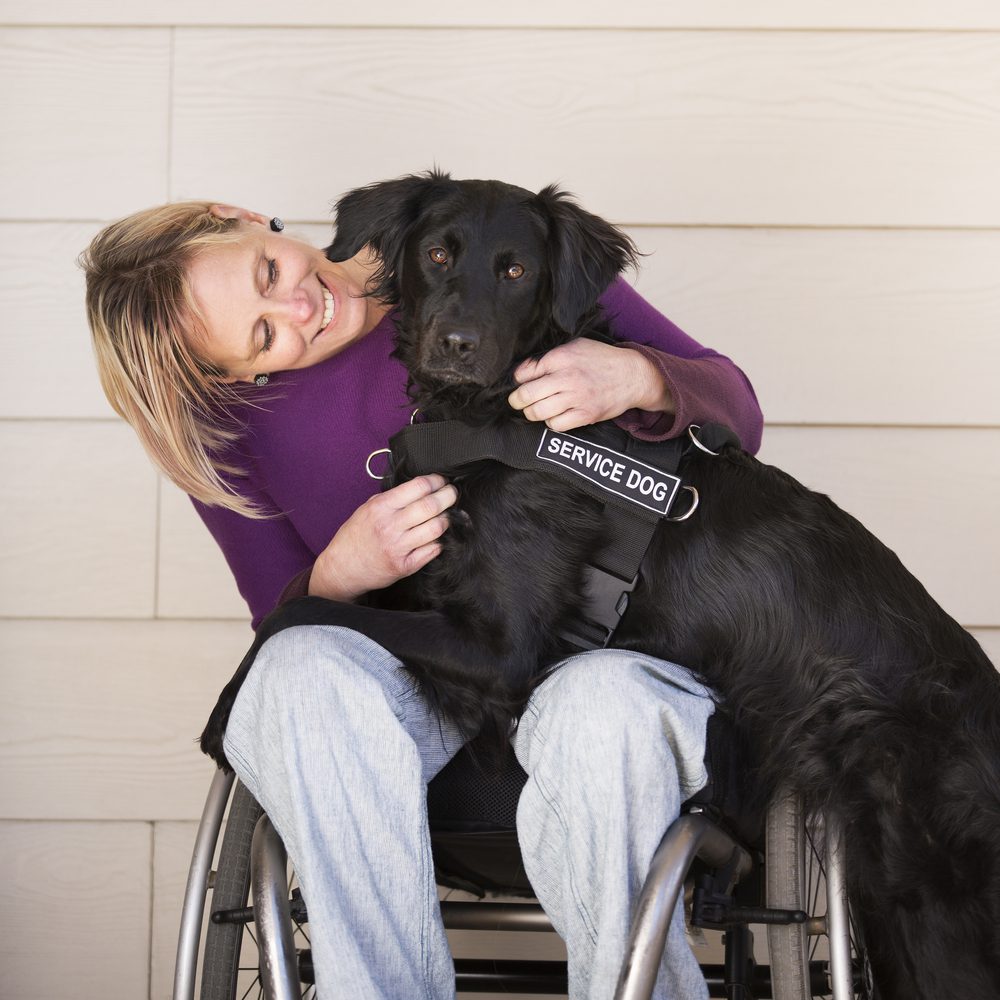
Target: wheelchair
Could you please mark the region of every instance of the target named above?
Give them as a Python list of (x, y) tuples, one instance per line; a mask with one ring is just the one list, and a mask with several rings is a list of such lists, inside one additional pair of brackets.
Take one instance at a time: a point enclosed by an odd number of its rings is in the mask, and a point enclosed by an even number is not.
[[(781, 795), (763, 809), (747, 808), (749, 778), (723, 719), (711, 717), (706, 755), (710, 783), (687, 803), (661, 839), (637, 903), (614, 1000), (648, 1000), (652, 995), (670, 919), (683, 892), (689, 927), (722, 932), (726, 952), (723, 963), (701, 966), (711, 996), (739, 1000), (877, 999), (859, 935), (853, 925), (845, 889), (841, 832), (825, 817), (806, 815), (795, 796)], [(183, 907), (175, 973), (173, 1000), (193, 1000), (200, 979), (200, 1000), (239, 1000), (255, 996), (281, 1000), (316, 996), (305, 902), (291, 881), (284, 847), (260, 806), (240, 783), (218, 771), (212, 783), (196, 838)], [(444, 925), (448, 929), (532, 931), (553, 929), (535, 900), (524, 874), (514, 829), (517, 798), (527, 777), (513, 758), (504, 769), (488, 775), (467, 747), (428, 785), (428, 810), (438, 886), (473, 893), (479, 900), (441, 902)], [(568, 986), (565, 961), (455, 959), (457, 993), (565, 994)], [(769, 961), (757, 963), (751, 926), (766, 925)], [(200, 977), (197, 966), (206, 902), (209, 915)], [(228, 802), (228, 821), (216, 859), (216, 849)]]

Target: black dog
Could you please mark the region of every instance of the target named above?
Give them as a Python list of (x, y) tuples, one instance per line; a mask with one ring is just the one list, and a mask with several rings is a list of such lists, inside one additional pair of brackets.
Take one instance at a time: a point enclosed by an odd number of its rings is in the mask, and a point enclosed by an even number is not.
[[(684, 459), (683, 481), (698, 491), (701, 505), (687, 521), (659, 524), (613, 644), (688, 665), (716, 690), (759, 756), (763, 791), (788, 783), (813, 808), (833, 811), (846, 829), (848, 888), (861, 916), (877, 984), (884, 999), (1000, 997), (1000, 678), (976, 642), (939, 607), (892, 553), (849, 515), (778, 470), (729, 445), (716, 458), (696, 450)], [(398, 354), (411, 372), (413, 396), (427, 422), (457, 418), (487, 428), (521, 420), (506, 403), (516, 363), (582, 334), (601, 334), (598, 295), (635, 255), (626, 236), (549, 188), (536, 195), (508, 185), (429, 174), (370, 186), (341, 199), (331, 259), (347, 259), (369, 243), (383, 262), (373, 294), (400, 305)], [(604, 545), (605, 516), (602, 502), (542, 472), (480, 461), (460, 473), (461, 515), (455, 516), (441, 556), (415, 576), (354, 606), (309, 598), (284, 606), (267, 619), (202, 735), (202, 747), (225, 767), (221, 741), (233, 698), (261, 643), (279, 629), (302, 623), (342, 624), (364, 632), (399, 656), (441, 707), (471, 732), (505, 733), (541, 674), (573, 648), (566, 640), (586, 599), (584, 565)]]

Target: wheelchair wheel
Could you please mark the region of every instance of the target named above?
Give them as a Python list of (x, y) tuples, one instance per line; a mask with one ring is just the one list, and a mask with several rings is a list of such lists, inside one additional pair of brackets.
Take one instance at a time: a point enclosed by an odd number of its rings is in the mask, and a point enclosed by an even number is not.
[[(258, 968), (258, 958), (252, 911), (249, 906), (251, 871), (251, 847), (254, 830), (263, 810), (242, 784), (236, 781), (221, 846), (213, 877), (209, 922), (206, 933), (200, 995), (201, 1000), (245, 1000), (264, 996)], [(304, 986), (302, 997), (314, 997), (313, 986)], [(296, 922), (296, 937), (305, 935), (302, 923)]]
[[(849, 900), (836, 914), (827, 899), (827, 878), (833, 839), (827, 836), (824, 821), (805, 814), (800, 798), (781, 795), (768, 811), (766, 841), (766, 889), (768, 906), (806, 911), (810, 918), (806, 924), (772, 925), (767, 928), (773, 1000), (805, 1000), (817, 997), (834, 997), (839, 1000), (876, 1000), (871, 974), (858, 930), (849, 916)], [(831, 952), (839, 946), (844, 948), (843, 972), (839, 992), (834, 992), (831, 982)], [(843, 936), (836, 931), (840, 913), (845, 917)], [(832, 883), (837, 874), (829, 870)]]

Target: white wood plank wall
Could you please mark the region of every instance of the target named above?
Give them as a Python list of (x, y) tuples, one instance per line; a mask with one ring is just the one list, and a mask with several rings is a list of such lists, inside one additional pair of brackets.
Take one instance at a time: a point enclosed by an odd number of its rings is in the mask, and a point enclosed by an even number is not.
[(144, 3), (0, 0), (0, 333), (5, 361), (0, 386), (0, 1000), (28, 997), (163, 998), (169, 995), (176, 921), (187, 856), (211, 770), (192, 745), (207, 708), (248, 642), (247, 616), (219, 558), (183, 496), (159, 479), (101, 396), (90, 355), (75, 257), (102, 223), (141, 207), (185, 196), (219, 197), (282, 215), (309, 238), (324, 239), (330, 201), (352, 185), (440, 164), (461, 176), (496, 176), (536, 187), (558, 179), (593, 209), (626, 226), (648, 253), (638, 287), (694, 336), (734, 356), (755, 382), (769, 422), (763, 454), (839, 500), (893, 546), (952, 614), (1000, 661), (1000, 184), (1000, 6), (993, 0), (832, 0), (548, 2), (349, 5), (317, 0)]

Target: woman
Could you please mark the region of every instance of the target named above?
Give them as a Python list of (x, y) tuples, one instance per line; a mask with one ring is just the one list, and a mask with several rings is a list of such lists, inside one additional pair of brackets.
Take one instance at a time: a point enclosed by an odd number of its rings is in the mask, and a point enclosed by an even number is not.
[[(380, 494), (364, 464), (409, 418), (405, 372), (391, 356), (393, 327), (390, 306), (363, 294), (377, 263), (365, 252), (340, 264), (281, 232), (280, 222), (240, 208), (199, 202), (166, 206), (127, 218), (98, 234), (85, 256), (88, 310), (104, 390), (162, 470), (188, 494), (222, 549), (256, 623), (280, 601), (304, 593), (347, 601), (413, 573), (437, 555), (457, 491), (440, 476), (425, 476)], [(429, 709), (399, 662), (368, 639), (343, 628), (311, 627), (285, 630), (264, 645), (232, 711), (224, 748), (239, 777), (265, 807), (295, 865), (308, 905), (319, 993), (331, 997), (453, 997), (453, 972), (437, 904), (426, 822), (426, 785), (463, 743), (455, 727)], [(703, 782), (705, 726), (713, 706), (708, 692), (681, 667), (624, 651), (597, 651), (571, 658), (535, 690), (511, 742), (529, 778), (518, 804), (518, 833), (529, 879), (568, 948), (571, 997), (609, 997), (615, 988), (633, 901), (662, 832)], [(697, 345), (619, 280), (601, 298), (621, 346), (578, 340), (518, 368), (510, 405), (558, 431), (613, 418), (635, 435), (654, 440), (675, 436), (693, 422), (713, 420), (731, 425), (751, 451), (759, 444), (761, 418), (751, 387), (728, 359)], [(708, 995), (678, 918), (674, 919), (656, 995), (684, 999)]]

